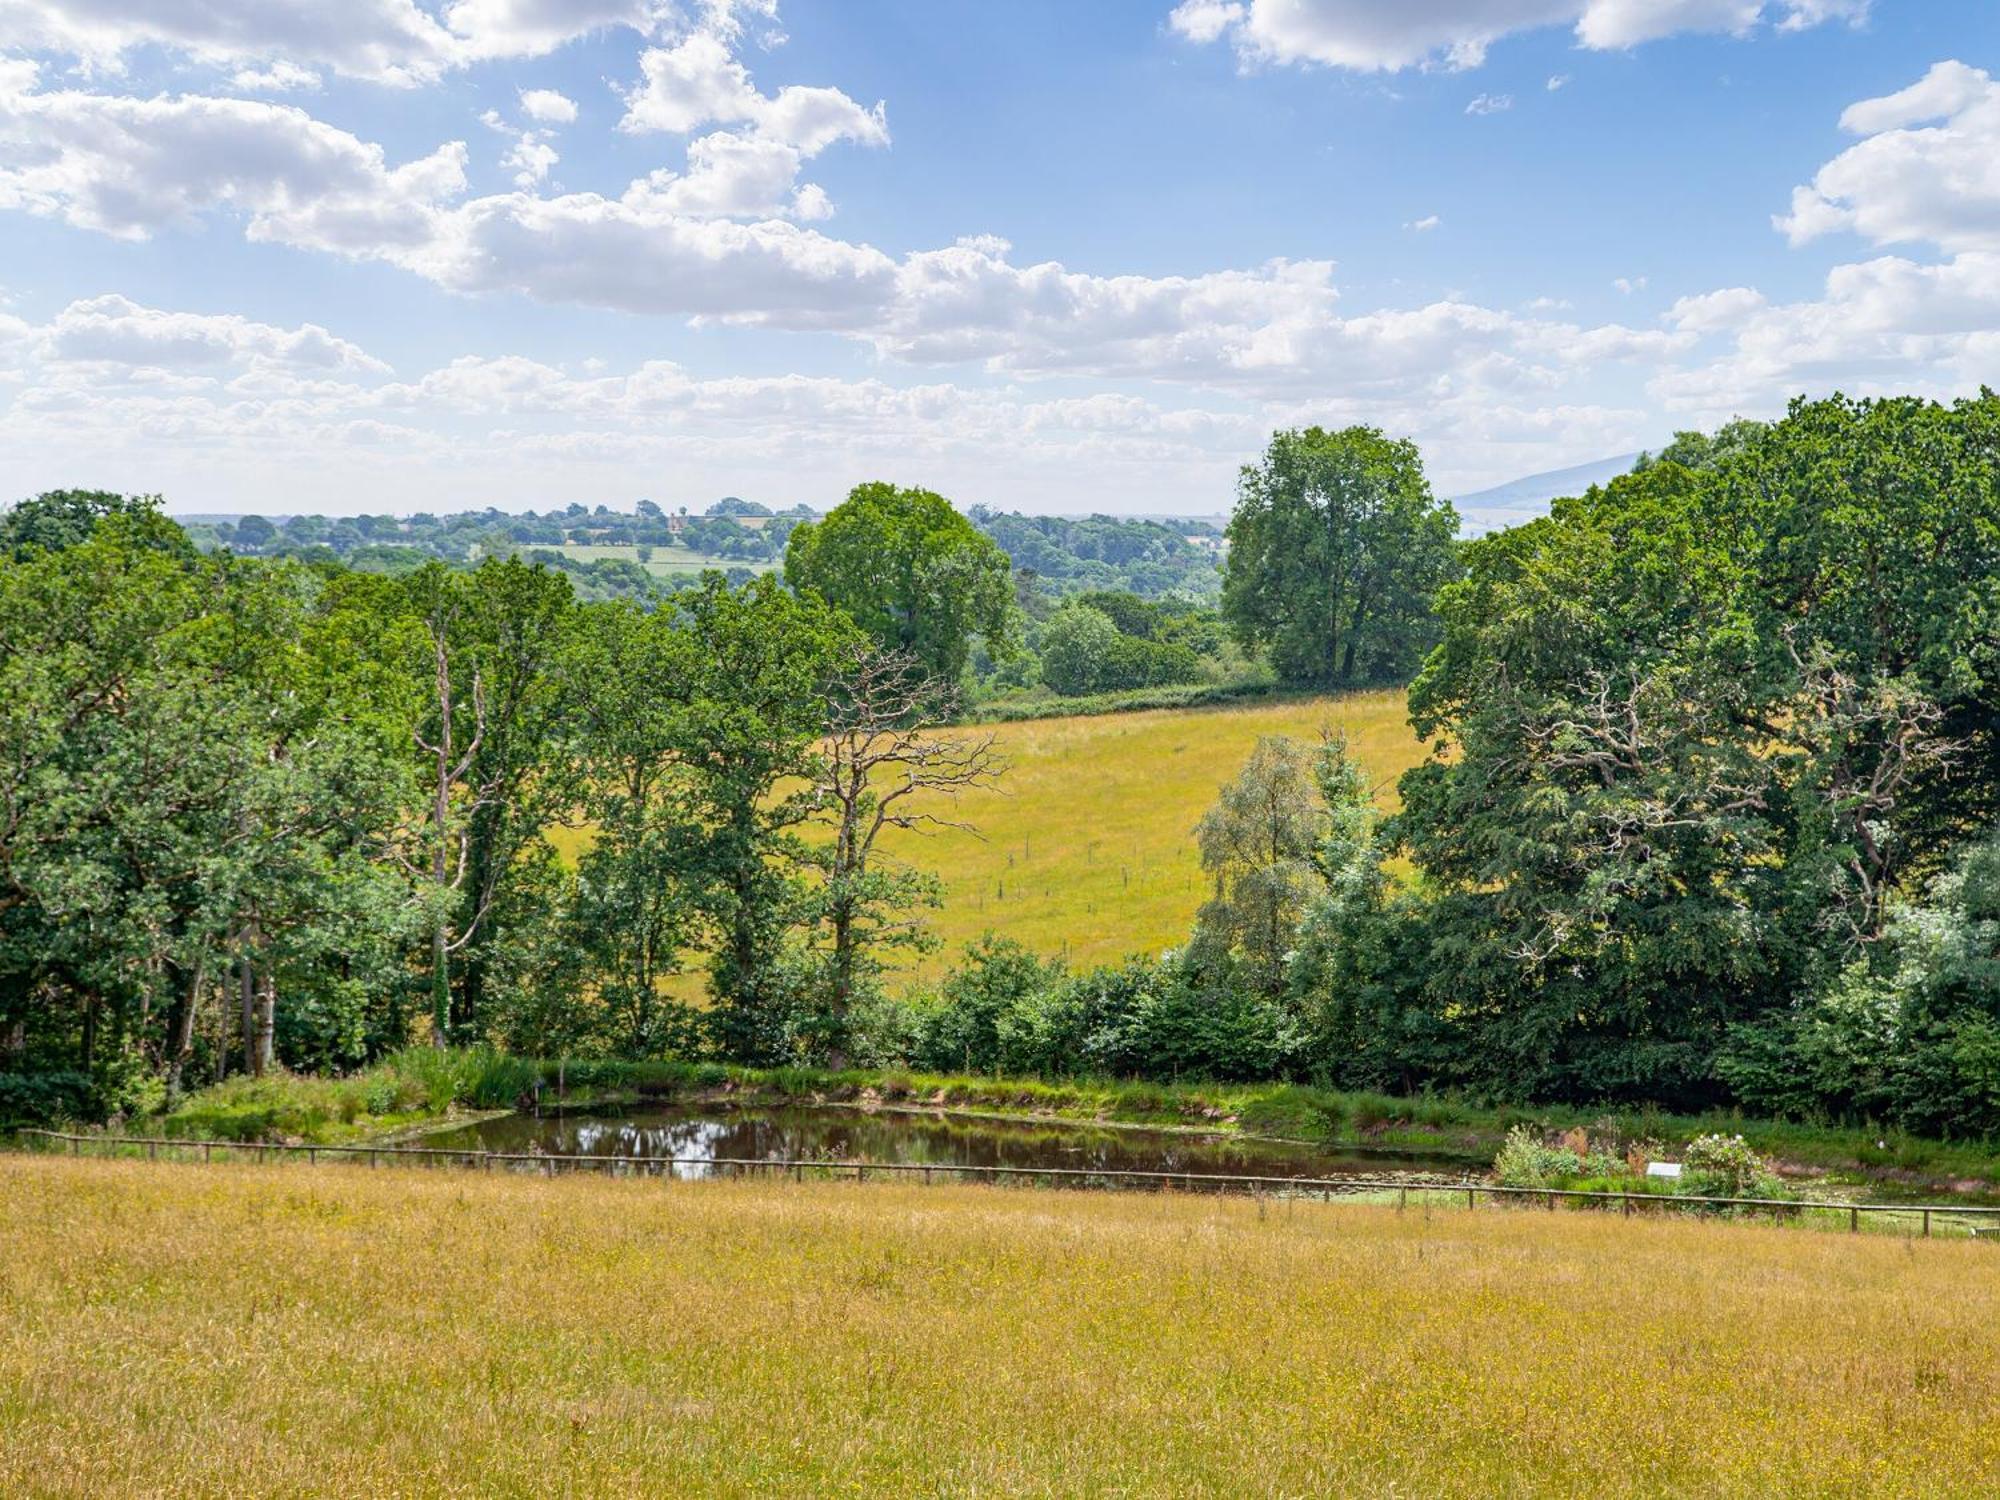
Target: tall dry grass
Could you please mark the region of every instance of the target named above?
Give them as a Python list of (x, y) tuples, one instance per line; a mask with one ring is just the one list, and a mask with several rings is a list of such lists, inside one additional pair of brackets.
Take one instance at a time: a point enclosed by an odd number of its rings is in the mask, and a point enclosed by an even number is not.
[(0, 1157), (0, 1494), (317, 1494), (1976, 1495), (2000, 1490), (1999, 1267), (1993, 1247), (1503, 1210), (1478, 1214), (1015, 1190), (481, 1178), (454, 1173), (194, 1167)]

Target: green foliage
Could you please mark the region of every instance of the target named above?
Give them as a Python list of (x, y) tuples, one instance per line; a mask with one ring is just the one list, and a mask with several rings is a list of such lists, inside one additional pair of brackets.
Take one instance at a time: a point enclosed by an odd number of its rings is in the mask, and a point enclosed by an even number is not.
[(54, 1070), (32, 1073), (0, 1073), (0, 1131), (29, 1127), (43, 1127), (100, 1121), (105, 1114), (94, 1079), (87, 1073), (75, 1070)]
[(1407, 679), (1435, 638), (1431, 596), (1454, 576), (1457, 517), (1450, 504), (1431, 495), (1415, 445), (1361, 426), (1331, 433), (1315, 427), (1276, 433), (1261, 465), (1244, 467), (1229, 532), (1230, 548), (1223, 593), (1223, 614), (1245, 647), (1265, 648), (1282, 682), (1326, 688)]
[(1002, 657), (1014, 648), (1016, 631), (1007, 555), (939, 494), (877, 482), (857, 486), (846, 501), (820, 521), (801, 524), (791, 532), (785, 559), (785, 579), (794, 589), (813, 592), (847, 614), (883, 648), (912, 655), (932, 678), (954, 684), (965, 674), (974, 635), (983, 636), (989, 651)]
[(1682, 1173), (1677, 1189), (1684, 1196), (1774, 1198), (1789, 1196), (1768, 1163), (1761, 1158), (1741, 1136), (1710, 1133), (1694, 1137), (1682, 1151)]

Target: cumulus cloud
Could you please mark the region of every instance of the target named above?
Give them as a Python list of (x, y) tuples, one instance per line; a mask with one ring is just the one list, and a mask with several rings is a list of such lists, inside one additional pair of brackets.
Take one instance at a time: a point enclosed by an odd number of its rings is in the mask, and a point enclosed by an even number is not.
[(1484, 116), (1511, 110), (1514, 101), (1511, 95), (1481, 93), (1473, 98), (1467, 105), (1464, 112), (1469, 116)]
[(366, 253), (385, 247), (414, 245), (428, 237), (437, 201), (464, 188), (464, 147), (453, 142), (418, 160), (391, 169), (382, 150), (286, 104), (200, 96), (138, 98), (72, 90), (38, 91), (32, 64), (0, 62), (0, 205), (128, 239), (142, 239), (168, 226), (189, 225), (209, 211), (227, 207), (247, 215), (250, 237)]
[(303, 372), (388, 372), (389, 366), (314, 323), (288, 329), (230, 314), (213, 315), (149, 309), (115, 293), (72, 302), (37, 333), (37, 351), (43, 363), (96, 362), (127, 369), (211, 370), (259, 364)]
[(747, 124), (763, 137), (789, 145), (808, 158), (840, 140), (880, 147), (889, 140), (883, 103), (866, 109), (838, 89), (827, 87), (785, 86), (774, 95), (765, 95), (754, 86), (748, 69), (734, 56), (727, 38), (710, 30), (697, 30), (670, 48), (650, 48), (640, 57), (641, 82), (624, 94), (626, 112), (619, 127), (629, 132), (664, 131), (685, 134), (707, 124)]
[(518, 94), (522, 111), (528, 118), (545, 125), (573, 124), (578, 117), (578, 108), (574, 101), (557, 91), (543, 88), (523, 90)]
[(1795, 246), (1832, 232), (1852, 231), (1877, 244), (1929, 241), (1948, 251), (2000, 249), (2000, 85), (1985, 71), (1954, 60), (1937, 63), (1922, 79), (1895, 94), (1856, 103), (1841, 115), (1842, 128), (1865, 138), (1820, 168), (1810, 184), (1795, 188), (1790, 210), (1773, 220)]
[(412, 0), (125, 0), (0, 0), (0, 48), (72, 57), (98, 71), (118, 71), (130, 53), (151, 45), (207, 65), (242, 68), (248, 76), (275, 76), (279, 63), (298, 71), (326, 68), (347, 76), (395, 85), (419, 84), (476, 61), (543, 56), (581, 37), (618, 27), (653, 36), (676, 24), (679, 13), (670, 0), (453, 0), (438, 12)]
[(518, 191), (466, 198), (465, 146), (455, 141), (406, 164), (290, 105), (194, 96), (140, 100), (68, 90), (37, 92), (26, 75), (0, 91), (0, 204), (132, 239), (225, 215), (240, 216), (251, 238), (392, 264), (458, 293), (515, 293), (546, 301), (852, 336), (899, 362), (924, 365), (976, 363), (1000, 375), (1147, 379), (1273, 398), (1320, 387), (1396, 394), (1452, 374), (1496, 389), (1560, 384), (1580, 349), (1610, 360), (1646, 352), (1642, 334), (1555, 325), (1450, 299), (1415, 309), (1342, 312), (1330, 262), (1286, 261), (1190, 276), (1099, 276), (1052, 262), (1018, 265), (1004, 242), (984, 237), (897, 257), (787, 221), (822, 216), (828, 207), (793, 186), (803, 148), (754, 132), (714, 131), (690, 144), (686, 170), (652, 172), (617, 195), (539, 191), (553, 156), (538, 132), (488, 118), (514, 142)]
[(1583, 47), (1620, 50), (1681, 32), (1747, 33), (1762, 23), (1792, 31), (1834, 20), (1857, 22), (1866, 16), (1868, 0), (1429, 0), (1423, 4), (1385, 4), (1378, 0), (1185, 0), (1168, 15), (1169, 28), (1193, 43), (1210, 44), (1226, 38), (1247, 63), (1326, 65), (1364, 71), (1393, 71), (1415, 66), (1477, 67), (1490, 46), (1508, 35), (1555, 25), (1570, 25)]
[(1404, 228), (1420, 233), (1433, 231), (1441, 225), (1441, 216), (1433, 213), (1424, 217), (1405, 223)]

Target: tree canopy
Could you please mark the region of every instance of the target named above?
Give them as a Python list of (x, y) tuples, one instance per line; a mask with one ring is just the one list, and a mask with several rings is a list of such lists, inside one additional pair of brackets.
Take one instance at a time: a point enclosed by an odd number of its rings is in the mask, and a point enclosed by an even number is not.
[(785, 578), (793, 588), (814, 593), (846, 613), (883, 648), (909, 655), (935, 679), (954, 684), (965, 672), (975, 634), (984, 638), (990, 653), (1002, 657), (1015, 647), (1016, 633), (1008, 556), (943, 497), (932, 491), (875, 482), (863, 484), (822, 520), (795, 527), (786, 550)]
[(1322, 689), (1407, 679), (1436, 637), (1431, 597), (1455, 575), (1457, 516), (1450, 503), (1432, 496), (1415, 444), (1363, 426), (1330, 432), (1316, 427), (1276, 433), (1261, 463), (1244, 467), (1228, 533), (1230, 548), (1223, 588), (1223, 615), (1246, 648), (1266, 649), (1280, 679)]

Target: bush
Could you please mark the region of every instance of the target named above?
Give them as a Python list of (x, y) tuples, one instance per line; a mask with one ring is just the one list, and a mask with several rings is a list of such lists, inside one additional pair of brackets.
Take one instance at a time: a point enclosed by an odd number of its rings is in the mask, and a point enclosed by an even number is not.
[(89, 1074), (71, 1069), (32, 1073), (0, 1073), (0, 1130), (94, 1122), (102, 1118), (103, 1112), (95, 1083)]
[(1788, 1194), (1768, 1163), (1752, 1150), (1741, 1135), (1729, 1136), (1713, 1133), (1695, 1137), (1683, 1151), (1679, 1191), (1686, 1196), (1778, 1198)]

